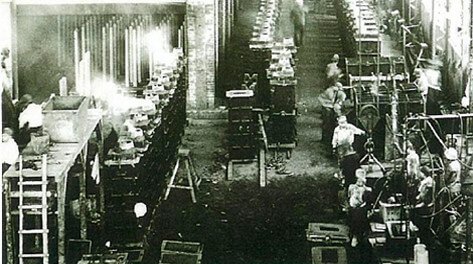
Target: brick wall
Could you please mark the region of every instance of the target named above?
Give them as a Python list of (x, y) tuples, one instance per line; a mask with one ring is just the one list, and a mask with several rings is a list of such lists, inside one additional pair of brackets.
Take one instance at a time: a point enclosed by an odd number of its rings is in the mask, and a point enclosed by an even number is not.
[(214, 0), (188, 0), (187, 5), (186, 23), (187, 25), (187, 43), (188, 65), (189, 76), (188, 81), (189, 85), (188, 94), (188, 104), (190, 108), (199, 109), (213, 108), (215, 100), (215, 90), (216, 68), (217, 55), (216, 50), (217, 41), (218, 37), (216, 27), (215, 3)]

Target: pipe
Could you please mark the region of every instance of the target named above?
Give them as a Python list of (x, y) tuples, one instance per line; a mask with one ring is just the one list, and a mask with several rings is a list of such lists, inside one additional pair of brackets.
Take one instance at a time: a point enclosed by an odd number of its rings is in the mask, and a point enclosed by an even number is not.
[(128, 65), (127, 65), (129, 73), (129, 82), (130, 84), (133, 83), (133, 67), (132, 69), (133, 61), (133, 51), (132, 53), (133, 47), (133, 36), (132, 38), (133, 33), (132, 26), (129, 26), (128, 29), (128, 44), (129, 42), (128, 51)]
[(115, 70), (114, 73), (115, 79), (117, 79), (119, 74), (118, 64), (119, 60), (119, 48), (118, 23), (118, 19), (117, 21), (114, 25), (114, 63), (115, 61), (114, 70)]
[(142, 26), (141, 21), (139, 25), (137, 25), (137, 83), (141, 83), (142, 76), (141, 75), (141, 65), (142, 61), (141, 57), (142, 51), (142, 35), (141, 37), (142, 30)]
[(80, 78), (79, 74), (80, 74), (79, 62), (80, 58), (79, 38), (79, 34), (78, 29), (75, 29), (74, 32), (74, 56), (75, 74), (75, 81), (76, 91), (77, 91), (80, 85)]
[(62, 28), (61, 17), (62, 16), (58, 15), (56, 21), (57, 19), (57, 66), (59, 67), (61, 66), (62, 58), (62, 37), (61, 35), (63, 31)]
[(108, 27), (108, 24), (104, 25), (106, 26), (102, 26), (102, 67), (103, 81), (106, 82), (107, 80), (106, 71), (107, 73), (107, 36), (106, 27)]
[(86, 51), (90, 52), (91, 50), (91, 27), (90, 16), (87, 20), (85, 25), (86, 29)]
[(137, 53), (137, 32), (136, 28), (133, 28), (132, 31), (133, 32), (132, 35), (133, 41), (132, 39), (133, 51), (132, 49), (133, 55), (132, 69), (133, 75), (133, 87), (137, 87), (138, 86), (137, 69), (137, 60), (138, 62)]
[(436, 47), (436, 33), (435, 35), (436, 26), (435, 19), (436, 21), (436, 16), (435, 11), (436, 13), (436, 7), (435, 9), (436, 2), (435, 0), (431, 0), (432, 2), (432, 6), (431, 15), (432, 13), (431, 22), (431, 59), (435, 59)]
[(82, 24), (81, 29), (81, 56), (82, 54), (81, 58), (83, 59), (84, 58), (84, 54), (86, 51), (86, 41), (85, 28), (84, 24)]
[(125, 87), (129, 87), (130, 80), (129, 63), (129, 33), (128, 28), (125, 28)]
[(113, 83), (114, 79), (114, 60), (113, 62), (114, 57), (113, 50), (114, 52), (113, 41), (113, 26), (114, 25), (110, 24), (109, 29), (109, 65), (110, 63), (109, 71), (110, 79)]

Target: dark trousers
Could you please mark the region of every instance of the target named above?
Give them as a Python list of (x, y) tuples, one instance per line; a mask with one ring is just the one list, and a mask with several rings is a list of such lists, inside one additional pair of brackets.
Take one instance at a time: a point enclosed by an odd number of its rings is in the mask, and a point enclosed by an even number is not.
[(342, 157), (339, 164), (340, 168), (345, 180), (345, 187), (347, 191), (349, 185), (352, 184), (356, 183), (356, 177), (355, 173), (356, 169), (358, 169), (360, 165), (359, 163), (360, 159), (359, 155), (355, 152), (353, 152), (349, 154)]
[(369, 225), (367, 217), (367, 211), (366, 207), (358, 207), (356, 208), (350, 208), (349, 213), (349, 221), (350, 231), (352, 235), (353, 236), (358, 238), (356, 239), (360, 239), (363, 238), (365, 233), (369, 230)]
[(333, 132), (336, 127), (336, 115), (333, 109), (323, 107), (322, 110), (322, 122), (323, 120), (322, 129), (322, 142), (328, 145), (331, 145), (333, 134)]
[(294, 42), (297, 47), (298, 47), (302, 46), (303, 42), (304, 28), (302, 25), (295, 25), (294, 28)]

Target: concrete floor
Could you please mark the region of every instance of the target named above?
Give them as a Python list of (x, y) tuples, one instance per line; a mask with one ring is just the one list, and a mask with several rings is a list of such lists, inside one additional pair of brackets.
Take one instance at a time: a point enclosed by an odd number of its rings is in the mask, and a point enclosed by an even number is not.
[[(183, 145), (190, 149), (198, 175), (204, 179), (197, 194), (198, 204), (192, 204), (188, 193), (173, 191), (168, 201), (164, 201), (155, 213), (153, 232), (148, 236), (149, 252), (145, 257), (145, 263), (156, 263), (159, 258), (159, 247), (163, 239), (172, 239), (188, 241), (200, 241), (205, 245), (203, 263), (310, 263), (310, 249), (305, 237), (305, 230), (309, 222), (343, 222), (345, 217), (339, 213), (338, 202), (338, 183), (333, 177), (337, 164), (323, 143), (319, 142), (321, 135), (321, 121), (318, 102), (315, 97), (327, 87), (323, 87), (325, 66), (335, 52), (343, 56), (333, 16), (327, 16), (315, 1), (306, 1), (306, 5), (309, 12), (306, 17), (306, 27), (304, 44), (297, 53), (296, 71), (299, 83), (297, 92), (299, 117), (297, 123), (298, 145), (287, 162), (287, 169), (293, 171), (296, 175), (287, 177), (268, 171), (269, 185), (264, 188), (259, 188), (257, 177), (245, 177), (239, 180), (227, 181), (225, 177), (228, 158), (226, 147), (226, 130), (228, 125), (225, 120), (210, 120), (203, 122), (193, 122), (187, 127)], [(225, 70), (224, 83), (230, 88), (232, 84), (241, 82), (245, 67), (249, 38), (259, 2), (247, 0), (242, 3), (242, 7), (235, 25), (233, 39), (230, 44), (228, 57), (231, 62)], [(278, 37), (292, 37), (292, 27), (289, 18), (291, 0), (283, 0), (282, 20)]]

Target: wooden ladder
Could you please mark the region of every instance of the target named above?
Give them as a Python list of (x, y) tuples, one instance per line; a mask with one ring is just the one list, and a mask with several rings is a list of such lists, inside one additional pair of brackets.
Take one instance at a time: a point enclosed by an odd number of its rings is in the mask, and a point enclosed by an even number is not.
[[(176, 189), (182, 189), (190, 191), (191, 198), (193, 203), (197, 202), (195, 194), (194, 185), (197, 189), (200, 183), (200, 179), (197, 175), (191, 159), (189, 149), (179, 149), (178, 154), (178, 158), (174, 167), (173, 173), (172, 175), (165, 194), (164, 200), (167, 200), (170, 193), (171, 189), (175, 188)], [(181, 159), (182, 159), (186, 167), (187, 181), (187, 185), (183, 185), (175, 183), (178, 179), (178, 175), (179, 164)]]
[[(23, 264), (26, 259), (42, 259), (43, 264), (49, 264), (48, 241), (48, 233), (47, 220), (48, 216), (47, 193), (47, 154), (42, 155), (41, 177), (41, 181), (31, 181), (25, 180), (22, 170), (23, 170), (23, 163), (22, 156), (20, 156), (19, 169), (19, 215), (19, 264)], [(42, 238), (42, 253), (26, 253), (24, 247), (24, 236), (36, 236), (41, 234)], [(41, 229), (25, 229), (25, 215), (29, 212), (35, 214), (39, 209), (41, 212)], [(24, 190), (26, 186), (32, 187), (37, 186), (41, 186), (41, 192)], [(25, 204), (25, 199), (31, 201), (27, 198), (34, 198), (32, 200), (39, 198), (41, 199), (41, 204), (30, 202), (32, 203)]]

